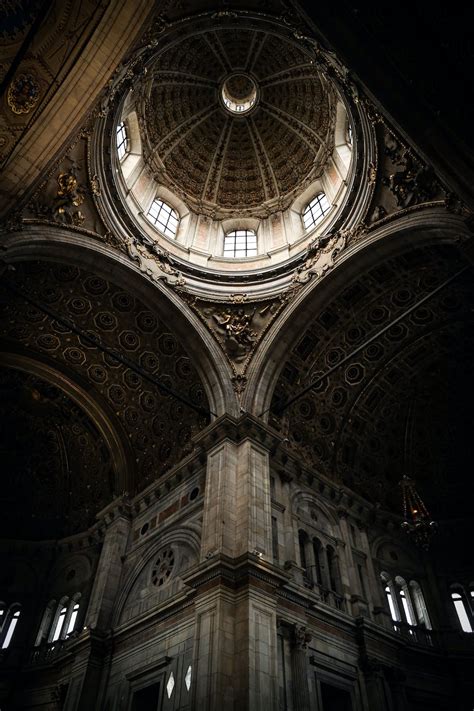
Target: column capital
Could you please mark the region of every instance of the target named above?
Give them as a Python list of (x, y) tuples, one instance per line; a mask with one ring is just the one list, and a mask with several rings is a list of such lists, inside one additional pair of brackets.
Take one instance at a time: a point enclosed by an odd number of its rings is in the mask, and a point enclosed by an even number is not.
[(275, 450), (285, 439), (282, 435), (259, 419), (249, 414), (245, 413), (238, 418), (235, 418), (227, 414), (223, 415), (212, 422), (208, 427), (193, 438), (193, 442), (207, 451), (212, 449), (225, 439), (229, 440), (235, 443), (239, 443), (246, 439), (252, 440), (263, 448), (269, 451)]

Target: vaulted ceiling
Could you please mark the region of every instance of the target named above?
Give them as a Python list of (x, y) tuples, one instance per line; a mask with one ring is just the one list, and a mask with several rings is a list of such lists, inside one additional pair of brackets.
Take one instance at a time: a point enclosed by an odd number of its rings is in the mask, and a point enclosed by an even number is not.
[[(95, 514), (116, 495), (125, 490), (132, 494), (142, 489), (192, 449), (191, 437), (209, 422), (207, 399), (191, 359), (170, 328), (133, 294), (92, 273), (59, 263), (23, 262), (2, 278), (0, 292), (0, 335), (2, 352), (9, 355), (8, 364), (31, 370), (30, 374), (9, 368), (2, 371), (1, 448), (9, 463), (8, 475), (17, 488), (3, 488), (7, 504), (13, 496), (21, 510), (26, 506), (24, 535), (13, 525), (20, 511), (9, 505), (12, 520), (4, 519), (10, 535), (52, 537), (73, 533), (93, 523)], [(110, 423), (128, 458), (121, 472), (112, 464), (114, 443), (106, 441), (98, 420), (84, 412), (71, 395), (63, 391), (64, 383), (72, 383), (83, 390)], [(47, 370), (52, 381), (48, 382), (34, 373)], [(55, 501), (51, 506), (48, 500), (54, 493)]]
[[(474, 389), (474, 289), (471, 269), (453, 246), (417, 249), (383, 263), (349, 283), (344, 291), (312, 320), (291, 351), (281, 373), (272, 403), (273, 421), (290, 440), (290, 447), (299, 452), (310, 466), (357, 491), (374, 503), (401, 512), (399, 481), (404, 474), (414, 476), (434, 515), (440, 518), (468, 514), (471, 504), (464, 494), (469, 487), (474, 447), (471, 434), (474, 424), (471, 402)], [(423, 303), (419, 302), (452, 278), (450, 282)]]

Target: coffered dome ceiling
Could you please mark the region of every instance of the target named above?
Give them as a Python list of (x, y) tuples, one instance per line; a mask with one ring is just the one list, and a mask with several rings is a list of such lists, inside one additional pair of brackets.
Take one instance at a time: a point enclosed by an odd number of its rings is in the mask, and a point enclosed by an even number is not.
[(291, 40), (259, 29), (216, 26), (174, 42), (159, 53), (145, 75), (145, 90), (136, 92), (147, 97), (137, 103), (145, 161), (158, 182), (172, 189), (196, 211), (250, 212), (265, 204), (267, 213), (285, 208), (303, 188), (322, 174), (334, 143), (335, 95), (325, 79), (319, 74), (308, 55)]
[[(401, 506), (399, 481), (405, 473), (415, 477), (428, 506), (435, 518), (469, 515), (470, 499), (462, 494), (471, 487), (471, 462), (474, 455), (471, 432), (474, 425), (472, 410), (472, 392), (474, 380), (474, 341), (472, 325), (474, 297), (471, 270), (465, 270), (426, 302), (416, 307), (417, 303), (467, 266), (453, 248), (444, 246), (417, 250), (379, 265), (347, 286), (342, 294), (317, 315), (293, 347), (281, 372), (272, 405), (271, 423), (285, 432), (290, 445), (309, 465), (382, 507), (400, 513)], [(383, 325), (391, 322), (393, 326), (344, 363), (344, 358), (378, 333)], [(410, 307), (415, 307), (410, 315), (396, 323), (396, 319)], [(329, 369), (335, 369), (328, 377), (321, 378)], [(290, 406), (284, 405), (301, 393)]]

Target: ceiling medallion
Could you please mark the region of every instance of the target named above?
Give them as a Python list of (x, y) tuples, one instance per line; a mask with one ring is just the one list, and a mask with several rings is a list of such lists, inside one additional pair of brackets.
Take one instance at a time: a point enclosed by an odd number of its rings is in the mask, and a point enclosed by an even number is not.
[(233, 115), (237, 116), (247, 114), (256, 106), (258, 98), (258, 89), (255, 80), (248, 74), (241, 72), (234, 72), (223, 81), (220, 92), (221, 97), (225, 110)]
[(14, 114), (27, 114), (33, 109), (39, 100), (40, 90), (40, 86), (34, 77), (30, 74), (21, 74), (15, 78), (9, 87), (7, 96), (8, 104)]

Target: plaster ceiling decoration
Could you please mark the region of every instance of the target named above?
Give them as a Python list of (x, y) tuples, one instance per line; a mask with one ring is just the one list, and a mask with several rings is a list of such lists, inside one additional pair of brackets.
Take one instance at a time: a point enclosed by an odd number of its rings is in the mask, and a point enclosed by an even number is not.
[[(471, 275), (466, 271), (364, 348), (326, 378), (317, 379), (388, 324), (466, 265), (452, 247), (420, 249), (380, 265), (353, 283), (314, 320), (294, 346), (281, 373), (272, 404), (271, 423), (283, 430), (293, 448), (316, 470), (347, 486), (375, 503), (399, 512), (401, 503), (398, 483), (405, 472), (414, 476), (426, 496), (428, 506), (435, 516), (442, 517), (446, 512), (446, 501), (457, 501), (453, 516), (461, 511), (462, 489), (469, 475), (463, 464), (473, 456), (469, 431), (474, 422), (469, 401), (474, 381), (472, 313), (474, 298)], [(315, 385), (281, 413), (281, 406), (314, 381)], [(407, 419), (410, 437), (407, 442)]]
[(138, 104), (145, 159), (152, 173), (159, 176), (161, 182), (177, 192), (194, 211), (200, 212), (204, 206), (230, 213), (245, 210), (246, 214), (265, 204), (269, 213), (287, 206), (304, 185), (322, 174), (334, 143), (335, 94), (304, 51), (289, 39), (266, 31), (245, 27), (225, 27), (217, 24), (211, 29), (183, 37), (161, 51), (148, 69), (144, 79), (146, 99)]
[[(191, 437), (207, 424), (207, 398), (192, 361), (173, 333), (150, 309), (130, 293), (92, 273), (62, 263), (22, 262), (2, 283), (0, 306), (0, 335), (5, 353), (21, 353), (64, 374), (81, 385), (115, 425), (130, 453), (130, 480), (125, 482), (113, 477), (103, 493), (111, 498), (124, 490), (134, 494), (163, 473), (192, 449)], [(89, 467), (90, 477), (85, 485), (90, 485), (92, 493), (102, 477), (97, 465)], [(122, 354), (137, 367), (132, 368), (114, 358), (111, 352)], [(110, 350), (106, 352), (86, 339), (93, 334), (99, 337), (101, 345)], [(98, 496), (92, 499), (94, 516), (103, 505), (103, 500)], [(147, 380), (146, 374), (156, 378), (158, 385)], [(13, 293), (4, 286), (7, 281), (17, 292)], [(74, 412), (71, 416), (71, 427), (77, 422)], [(31, 421), (26, 431), (36, 432)], [(8, 420), (8, 413), (3, 410), (4, 420)], [(181, 400), (173, 396), (170, 391), (177, 393)]]

